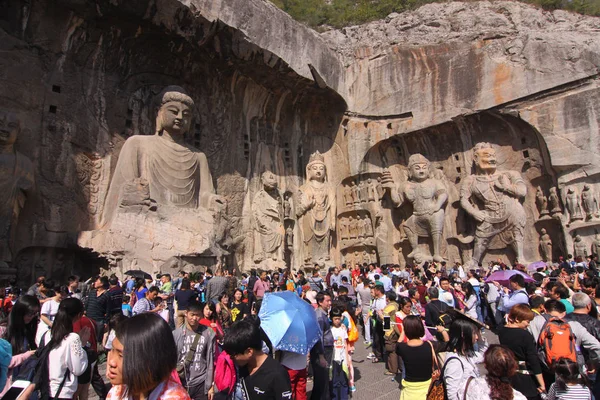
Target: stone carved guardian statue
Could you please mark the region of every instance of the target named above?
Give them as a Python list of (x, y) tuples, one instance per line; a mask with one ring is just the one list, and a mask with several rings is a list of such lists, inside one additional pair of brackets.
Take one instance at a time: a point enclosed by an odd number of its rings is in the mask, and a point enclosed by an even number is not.
[(376, 185), (371, 178), (368, 178), (367, 182), (368, 194), (368, 201), (371, 202), (375, 202), (379, 200), (379, 196), (377, 191), (377, 187)]
[(584, 261), (588, 254), (587, 247), (581, 236), (582, 235), (576, 235), (576, 236), (573, 243), (573, 254), (575, 258), (576, 258), (580, 257)]
[(475, 145), (473, 152), (473, 160), (475, 167), (475, 174), (467, 177), (463, 183), (460, 193), (460, 203), (463, 209), (477, 221), (472, 260), (472, 265), (477, 266), (481, 261), (492, 239), (497, 237), (504, 243), (513, 247), (519, 262), (524, 262), (523, 244), (526, 216), (524, 208), (520, 201), (526, 195), (527, 187), (519, 172), (515, 171), (498, 172), (496, 164), (496, 153), (491, 144), (483, 142)]
[(284, 212), (283, 207), (283, 201), (278, 190), (277, 178), (271, 171), (267, 171), (262, 174), (261, 180), (263, 187), (254, 197), (253, 204), (254, 240), (255, 244), (254, 257), (254, 261), (258, 263), (264, 260), (270, 259), (274, 261), (283, 260), (283, 242), (285, 237), (285, 233), (283, 221)]
[(354, 201), (353, 202), (352, 190), (351, 186), (347, 185), (346, 184), (343, 188), (343, 192), (344, 200), (346, 206), (349, 206), (353, 205)]
[(372, 222), (371, 218), (367, 215), (366, 214), (363, 218), (363, 223), (365, 230), (365, 237), (373, 237), (374, 235), (373, 229)]
[(578, 193), (576, 188), (571, 186), (567, 189), (566, 200), (566, 208), (569, 214), (569, 219), (570, 223), (577, 221), (583, 220), (583, 214)]
[(541, 229), (541, 233), (539, 241), (539, 247), (540, 253), (542, 260), (547, 262), (552, 260), (552, 242), (550, 236), (545, 229)]
[(126, 140), (121, 151), (107, 197), (103, 225), (110, 224), (116, 210), (120, 206), (119, 199), (123, 186), (139, 178), (148, 182), (150, 198), (158, 204), (175, 208), (198, 209), (202, 208), (219, 211), (225, 207), (225, 198), (215, 194), (211, 175), (205, 154), (185, 142), (184, 136), (191, 128), (194, 102), (180, 86), (168, 86), (158, 95), (159, 103), (156, 122), (156, 133), (152, 135), (135, 135)]
[(336, 212), (335, 190), (328, 181), (324, 157), (318, 151), (311, 155), (306, 168), (306, 175), (307, 181), (299, 188), (297, 215), (301, 229), (304, 246), (304, 255), (305, 261), (329, 260), (330, 242), (331, 233), (335, 232)]
[(339, 222), (340, 239), (345, 240), (349, 239), (349, 222), (347, 218), (341, 218)]
[(292, 217), (292, 211), (291, 199), (292, 193), (289, 192), (285, 192), (284, 197), (284, 219), (291, 219)]
[(562, 214), (562, 210), (560, 206), (560, 200), (557, 192), (557, 188), (555, 187), (551, 187), (549, 191), (549, 195), (548, 199), (550, 212), (553, 216)]
[(358, 238), (359, 234), (358, 224), (358, 220), (356, 219), (352, 216), (350, 216), (349, 219), (349, 233), (348, 238)]
[(367, 202), (368, 200), (368, 191), (369, 189), (367, 185), (367, 182), (363, 181), (360, 182), (359, 190), (359, 194), (360, 202)]
[(544, 194), (542, 188), (538, 186), (536, 192), (536, 205), (540, 214), (540, 218), (543, 219), (548, 217), (549, 216), (548, 205), (548, 200), (546, 196)]
[(351, 197), (354, 205), (360, 203), (359, 193), (359, 189), (355, 182), (353, 181), (351, 181), (351, 187), (350, 185), (351, 193)]
[(14, 145), (21, 130), (20, 122), (15, 113), (0, 108), (0, 266), (13, 261), (14, 243), (14, 239), (19, 216), (27, 200), (31, 196), (34, 189), (34, 168), (30, 159), (14, 149)]
[(419, 262), (424, 260), (424, 255), (420, 253), (418, 246), (418, 237), (431, 236), (433, 244), (433, 260), (437, 262), (443, 261), (441, 254), (441, 244), (444, 224), (445, 206), (449, 196), (442, 181), (432, 177), (429, 160), (420, 154), (413, 154), (408, 159), (409, 181), (397, 188), (389, 171), (383, 172), (382, 183), (389, 192), (394, 206), (399, 207), (406, 201), (410, 202), (413, 206), (413, 213), (404, 224), (404, 231), (413, 250), (406, 256)]
[(583, 210), (585, 211), (586, 215), (586, 219), (589, 220), (597, 219), (599, 215), (598, 212), (599, 211), (598, 202), (593, 189), (590, 184), (585, 184), (581, 193)]

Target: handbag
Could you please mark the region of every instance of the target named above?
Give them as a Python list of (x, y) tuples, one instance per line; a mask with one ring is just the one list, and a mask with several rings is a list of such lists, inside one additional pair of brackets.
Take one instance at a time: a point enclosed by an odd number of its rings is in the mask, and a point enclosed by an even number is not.
[(472, 379), (474, 379), (474, 377), (472, 376), (470, 376), (467, 381), (463, 397), (463, 400), (465, 400), (467, 399), (467, 395), (469, 384), (470, 384)]
[(432, 358), (432, 376), (430, 386), (428, 390), (427, 396), (427, 400), (445, 400), (445, 391), (442, 373), (437, 360), (433, 346), (430, 342), (428, 342), (431, 348)]

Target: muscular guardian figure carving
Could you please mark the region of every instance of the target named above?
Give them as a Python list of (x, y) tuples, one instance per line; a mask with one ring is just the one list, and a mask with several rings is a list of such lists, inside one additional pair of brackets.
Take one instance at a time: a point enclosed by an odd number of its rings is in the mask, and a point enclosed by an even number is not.
[(472, 262), (472, 266), (477, 266), (480, 262), (492, 239), (498, 237), (504, 244), (513, 246), (518, 262), (524, 262), (523, 243), (526, 216), (524, 208), (520, 201), (526, 196), (527, 187), (521, 175), (516, 171), (497, 172), (495, 151), (489, 143), (482, 142), (475, 145), (473, 152), (473, 159), (475, 166), (475, 174), (467, 177), (462, 185), (460, 193), (460, 203), (463, 209), (477, 221), (477, 225)]
[(389, 171), (384, 172), (382, 178), (382, 184), (390, 193), (391, 198), (395, 206), (400, 207), (406, 200), (413, 205), (413, 213), (404, 224), (404, 230), (413, 251), (406, 257), (420, 261), (424, 259), (418, 248), (418, 238), (431, 235), (433, 246), (433, 260), (437, 262), (443, 261), (441, 254), (441, 245), (444, 223), (444, 208), (448, 198), (446, 189), (442, 181), (432, 177), (429, 160), (420, 154), (412, 154), (408, 160), (409, 181), (397, 188)]

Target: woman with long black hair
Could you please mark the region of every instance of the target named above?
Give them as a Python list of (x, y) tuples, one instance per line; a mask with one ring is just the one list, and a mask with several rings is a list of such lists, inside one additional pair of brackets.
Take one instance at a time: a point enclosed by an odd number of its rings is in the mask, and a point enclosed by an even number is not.
[(456, 319), (450, 327), (447, 348), (448, 353), (444, 367), (444, 382), (447, 395), (449, 400), (462, 400), (466, 383), (469, 377), (478, 378), (480, 374), (477, 364), (484, 362), (484, 354), (488, 346), (487, 342), (483, 337), (479, 329), (474, 323), (461, 319)]
[(8, 324), (5, 331), (1, 336), (11, 344), (13, 355), (9, 366), (6, 385), (0, 394), (0, 396), (4, 394), (12, 384), (12, 377), (17, 375), (20, 367), (22, 363), (34, 354), (37, 347), (35, 343), (35, 338), (37, 327), (39, 322), (40, 304), (39, 300), (35, 296), (27, 295), (23, 295), (17, 301), (12, 308), (8, 318)]
[(84, 346), (89, 340), (91, 332), (86, 326), (77, 333), (73, 333), (73, 323), (77, 321), (83, 316), (84, 310), (83, 303), (77, 298), (68, 298), (61, 301), (58, 312), (54, 320), (50, 333), (45, 335), (42, 339), (50, 348), (48, 369), (49, 373), (50, 397), (58, 399), (72, 399), (78, 387), (78, 377), (87, 369), (88, 359)]

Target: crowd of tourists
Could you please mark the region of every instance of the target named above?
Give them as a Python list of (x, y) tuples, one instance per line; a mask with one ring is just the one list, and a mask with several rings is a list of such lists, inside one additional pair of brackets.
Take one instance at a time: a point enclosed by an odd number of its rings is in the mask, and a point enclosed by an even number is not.
[[(429, 263), (413, 267), (362, 265), (334, 267), (324, 271), (318, 266), (297, 271), (256, 271), (237, 277), (225, 271), (168, 274), (129, 276), (122, 282), (115, 276), (99, 276), (82, 283), (75, 275), (62, 285), (40, 276), (34, 285), (22, 291), (12, 284), (4, 292), (0, 325), (0, 395), (8, 399), (87, 399), (91, 386), (101, 399), (306, 399), (308, 383), (312, 380), (311, 399), (349, 399), (357, 390), (353, 358), (358, 345), (369, 349), (368, 360), (381, 366), (381, 374), (399, 383), (402, 399), (587, 399), (600, 398), (600, 320), (600, 280), (595, 257), (576, 261), (569, 256), (554, 264), (543, 264), (532, 270), (519, 264), (512, 268), (500, 262), (468, 270), (459, 264)], [(291, 291), (313, 307), (320, 334), (307, 355), (277, 349), (262, 328), (259, 313), (268, 293)], [(496, 332), (500, 344), (488, 345), (486, 330)], [(98, 365), (106, 362), (106, 380), (99, 374)]]

